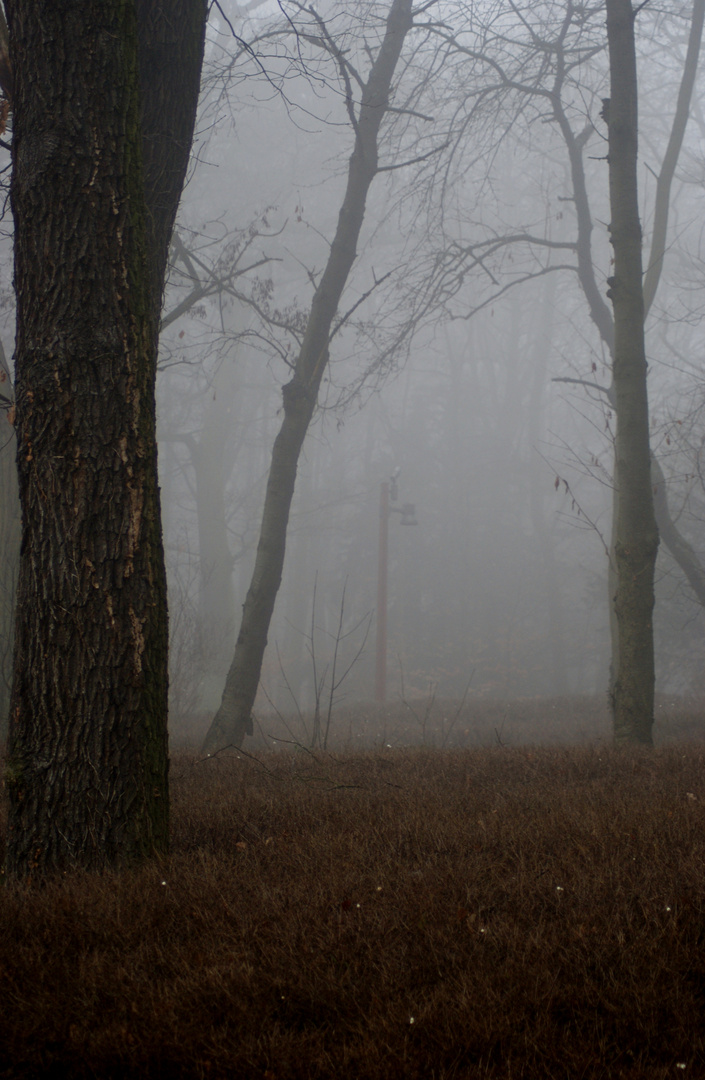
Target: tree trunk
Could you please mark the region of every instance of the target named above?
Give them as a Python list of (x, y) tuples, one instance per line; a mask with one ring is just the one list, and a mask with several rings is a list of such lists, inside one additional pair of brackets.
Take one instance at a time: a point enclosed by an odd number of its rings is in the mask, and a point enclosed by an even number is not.
[(612, 93), (609, 103), (609, 166), (611, 217), (611, 238), (614, 250), (614, 276), (609, 280), (615, 322), (614, 390), (617, 419), (615, 446), (615, 483), (617, 494), (615, 561), (617, 580), (615, 606), (618, 628), (618, 666), (614, 687), (614, 732), (616, 740), (651, 744), (654, 706), (654, 653), (653, 642), (654, 572), (658, 543), (651, 478), (642, 278), (641, 237), (637, 193), (637, 83), (632, 0), (607, 0), (607, 25)]
[(181, 442), (187, 447), (194, 476), (199, 558), (199, 631), (200, 681), (198, 697), (198, 712), (213, 712), (219, 704), (224, 680), (231, 662), (235, 643), (236, 605), (233, 577), (234, 559), (230, 548), (226, 508), (226, 485), (232, 471), (231, 448), (234, 419), (233, 403), (240, 374), (233, 360), (220, 365), (214, 376), (211, 399), (206, 410), (202, 429), (198, 440), (190, 434), (175, 437), (174, 441)]
[(688, 44), (671, 132), (657, 180), (649, 261), (643, 282), (644, 312), (647, 317), (657, 291), (661, 276), (666, 249), (671, 187), (678, 162), (688, 120), (699, 60), (705, 15), (705, 0), (694, 0)]
[[(648, 266), (643, 286), (644, 314), (648, 315), (659, 282), (666, 247), (670, 191), (688, 119), (702, 38), (705, 0), (694, 0), (688, 44), (675, 113), (667, 147), (657, 181), (656, 201)], [(588, 125), (578, 137), (573, 132), (559, 96), (554, 100), (554, 115), (565, 140), (570, 161), (578, 229), (576, 243), (578, 276), (593, 320), (614, 362), (614, 324), (608, 308), (601, 296), (596, 282), (591, 251), (592, 218), (587, 193), (583, 159), (583, 151), (592, 128)], [(611, 702), (614, 707), (614, 685), (619, 664), (619, 634), (613, 602), (617, 586), (616, 560), (614, 553), (617, 530), (617, 495), (615, 490), (608, 576), (612, 656), (609, 685)], [(692, 585), (692, 561), (683, 546), (675, 542), (671, 550)], [(663, 542), (675, 527), (668, 513), (667, 503), (664, 497), (657, 504), (657, 513), (664, 514)], [(603, 388), (611, 408), (615, 407), (614, 387)], [(658, 526), (662, 529), (662, 519), (659, 515)]]
[(257, 691), (269, 627), (282, 574), (290, 508), (294, 490), (298, 459), (317, 401), (318, 392), (328, 360), (328, 348), (332, 322), (356, 255), (357, 243), (364, 216), (367, 193), (377, 171), (378, 133), (387, 108), (393, 75), (406, 35), (412, 24), (411, 0), (393, 0), (387, 21), (385, 35), (363, 90), (358, 117), (355, 122), (355, 145), (349, 164), (347, 187), (327, 265), (315, 292), (304, 338), (292, 380), (283, 388), (284, 419), (274, 445), (255, 567), (243, 610), (242, 623), (221, 703), (204, 742), (203, 751), (210, 754), (230, 744), (241, 745), (245, 735), (252, 730), (251, 712)]
[(200, 85), (208, 0), (135, 0), (137, 19), (140, 80), (143, 171), (146, 207), (147, 248), (150, 256), (150, 287), (155, 340), (158, 332), (171, 238), (190, 157)]
[(679, 531), (669, 510), (665, 478), (658, 461), (652, 454), (651, 463), (651, 477), (656, 521), (661, 541), (681, 568), (699, 603), (705, 608), (705, 571), (697, 554), (691, 545)]
[[(666, 249), (671, 187), (679, 157), (687, 124), (699, 59), (705, 14), (705, 0), (694, 0), (688, 44), (674, 117), (667, 147), (657, 179), (651, 242), (647, 269), (643, 279), (643, 315), (646, 320), (657, 291), (661, 276)], [(698, 561), (693, 550), (680, 535), (670, 515), (665, 490), (665, 481), (659, 464), (652, 455), (651, 468), (654, 485), (654, 508), (658, 532), (693, 588), (701, 604), (705, 602), (702, 590), (703, 575), (698, 570)], [(608, 592), (610, 607), (611, 660), (609, 682), (609, 694), (614, 716), (616, 679), (619, 668), (619, 626), (613, 601), (617, 590), (617, 566), (616, 551), (618, 512), (618, 493), (615, 485), (608, 573)], [(611, 350), (614, 359), (614, 344)]]
[[(77, 864), (94, 868), (166, 850), (168, 842), (167, 667), (166, 593), (156, 466), (154, 388), (158, 318), (169, 237), (187, 161), (196, 103), (192, 80), (171, 100), (166, 90), (144, 94), (145, 171), (144, 175), (135, 5), (125, 0), (86, 0), (68, 7), (53, 0), (6, 0), (15, 73), (12, 202), (15, 225), (15, 280), (17, 296), (16, 390), (19, 482), (23, 519), (7, 781), (10, 801), (7, 870), (24, 877)], [(181, 28), (156, 5), (139, 3), (142, 73), (147, 80), (164, 78)], [(191, 128), (179, 135), (164, 126), (168, 110), (188, 106)], [(204, 24), (188, 46), (197, 83)], [(189, 5), (206, 17), (203, 1)], [(197, 19), (183, 27), (193, 36)]]
[(4, 399), (0, 411), (0, 742), (6, 740), (12, 678), (12, 659), (14, 635), (14, 608), (20, 544), (20, 520), (16, 462), (16, 441), (13, 427), (9, 422), (9, 410), (7, 404), (13, 400), (12, 383), (2, 344), (0, 342), (0, 393)]

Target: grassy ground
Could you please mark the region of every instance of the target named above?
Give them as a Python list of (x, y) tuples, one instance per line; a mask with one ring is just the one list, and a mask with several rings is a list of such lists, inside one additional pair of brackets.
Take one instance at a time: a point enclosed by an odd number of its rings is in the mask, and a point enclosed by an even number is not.
[(461, 749), (398, 748), (355, 752), (257, 751), (255, 757), (224, 755), (206, 761), (180, 750), (172, 764), (173, 842), (170, 859), (125, 874), (73, 875), (40, 888), (7, 886), (0, 895), (0, 1077), (355, 1078), (535, 1078), (540, 1079), (705, 1077), (705, 743), (674, 741), (651, 752), (615, 750), (606, 745)]
[[(475, 697), (470, 692), (462, 702), (434, 696), (397, 698), (382, 706), (373, 703), (339, 704), (332, 712), (328, 733), (328, 748), (345, 752), (389, 747), (426, 746), (442, 749), (534, 745), (576, 745), (611, 741), (611, 724), (606, 695), (577, 697), (535, 698), (504, 700)], [(657, 746), (695, 738), (705, 741), (705, 708), (702, 703), (662, 696), (657, 699), (654, 736)], [(259, 714), (255, 722), (254, 738), (247, 742), (248, 749), (278, 749), (296, 742), (310, 745), (314, 722), (310, 715), (276, 714), (270, 711)], [(174, 721), (172, 728), (172, 744), (180, 748), (200, 745), (206, 733), (210, 717)], [(321, 729), (326, 732), (326, 703), (322, 702)]]

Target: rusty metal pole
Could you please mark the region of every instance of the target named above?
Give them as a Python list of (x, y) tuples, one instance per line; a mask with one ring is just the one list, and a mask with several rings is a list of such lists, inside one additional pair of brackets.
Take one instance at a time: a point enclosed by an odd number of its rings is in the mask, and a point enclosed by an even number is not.
[(383, 482), (380, 489), (378, 571), (376, 621), (376, 653), (375, 698), (378, 703), (386, 702), (387, 660), (387, 582), (388, 548), (389, 498), (389, 483)]

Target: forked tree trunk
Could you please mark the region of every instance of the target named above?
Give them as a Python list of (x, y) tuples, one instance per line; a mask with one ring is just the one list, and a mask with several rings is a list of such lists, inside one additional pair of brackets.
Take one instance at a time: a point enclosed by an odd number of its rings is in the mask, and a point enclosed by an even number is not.
[[(15, 77), (12, 202), (15, 225), (15, 276), (17, 296), (16, 390), (19, 479), (23, 519), (7, 781), (10, 802), (7, 871), (24, 877), (78, 864), (93, 868), (166, 850), (168, 842), (167, 667), (166, 593), (157, 477), (154, 403), (157, 327), (169, 236), (189, 152), (196, 100), (188, 101), (191, 128), (176, 142), (161, 127), (160, 108), (180, 109), (193, 91), (194, 77), (172, 102), (162, 95), (156, 107), (145, 94), (145, 131), (151, 117), (157, 167), (143, 174), (137, 24), (132, 0), (85, 0), (69, 6), (52, 0), (6, 0)], [(147, 17), (142, 41), (155, 43), (150, 75), (160, 77), (180, 32), (170, 7), (168, 16), (154, 4), (139, 5)], [(196, 0), (190, 6), (201, 13), (200, 32), (186, 50), (193, 58), (197, 88), (206, 4)], [(180, 165), (167, 170), (165, 162), (176, 157)], [(193, 35), (196, 17), (183, 28)]]
[(331, 327), (356, 254), (357, 243), (364, 216), (367, 193), (377, 171), (379, 129), (388, 104), (392, 80), (406, 34), (412, 26), (411, 0), (393, 0), (387, 21), (385, 35), (365, 85), (355, 126), (355, 146), (349, 162), (347, 187), (327, 265), (315, 292), (304, 338), (292, 380), (283, 388), (284, 419), (274, 445), (254, 572), (243, 609), (241, 626), (221, 703), (204, 742), (203, 751), (210, 754), (230, 744), (240, 745), (251, 728), (251, 711), (256, 697), (271, 618), (282, 575), (288, 522), (299, 457), (316, 404), (321, 381), (328, 362), (328, 350)]
[(614, 546), (617, 581), (615, 604), (618, 632), (618, 665), (614, 686), (614, 739), (651, 744), (654, 708), (654, 653), (653, 638), (654, 572), (658, 543), (651, 480), (641, 247), (642, 240), (637, 197), (637, 81), (634, 36), (634, 14), (630, 0), (607, 0), (607, 28), (610, 60), (611, 96), (608, 107), (611, 238), (614, 250), (614, 276), (609, 280), (615, 323), (614, 390), (617, 422), (615, 444), (615, 484), (617, 496), (616, 542)]
[(208, 0), (136, 0), (140, 81), (142, 150), (146, 209), (147, 246), (150, 259), (150, 287), (155, 339), (158, 334), (170, 243), (188, 166), (193, 137), (201, 78)]

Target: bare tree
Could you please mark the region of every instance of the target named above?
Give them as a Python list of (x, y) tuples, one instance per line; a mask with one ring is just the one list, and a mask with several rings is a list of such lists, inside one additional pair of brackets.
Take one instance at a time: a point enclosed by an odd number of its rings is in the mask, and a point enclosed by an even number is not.
[(617, 584), (615, 603), (618, 632), (618, 660), (613, 689), (614, 731), (616, 740), (651, 744), (654, 709), (654, 651), (653, 640), (654, 572), (658, 543), (651, 481), (646, 357), (645, 352), (641, 248), (642, 240), (637, 191), (638, 99), (634, 26), (635, 14), (630, 0), (607, 0), (607, 28), (610, 64), (611, 96), (603, 103), (603, 116), (609, 127), (610, 233), (614, 251), (614, 274), (608, 280), (614, 311), (615, 332), (613, 378), (616, 417), (615, 454), (616, 511), (614, 553)]
[[(388, 110), (394, 75), (406, 36), (413, 25), (411, 0), (393, 0), (387, 17), (384, 34), (365, 80), (355, 71), (330, 36), (324, 23), (319, 24), (321, 39), (336, 57), (346, 89), (346, 105), (356, 141), (349, 163), (347, 186), (327, 264), (316, 289), (292, 380), (283, 387), (283, 422), (274, 444), (255, 568), (245, 604), (233, 661), (227, 678), (222, 702), (204, 742), (204, 752), (213, 752), (229, 744), (239, 745), (252, 728), (251, 712), (257, 691), (269, 627), (283, 569), (287, 528), (299, 457), (317, 402), (319, 390), (329, 359), (330, 339), (340, 300), (355, 259), (368, 191), (379, 170), (378, 145), (379, 130)], [(353, 80), (360, 90), (359, 106), (354, 107)]]
[[(560, 18), (553, 22), (553, 12), (523, 12), (511, 5), (518, 24), (529, 31), (522, 46), (514, 39), (487, 31), (485, 41), (472, 47), (446, 29), (441, 30), (456, 56), (490, 73), (485, 81), (486, 98), (495, 100), (497, 110), (509, 99), (518, 104), (507, 123), (508, 127), (522, 111), (551, 122), (559, 132), (567, 153), (571, 191), (565, 202), (572, 204), (575, 218), (575, 237), (564, 239), (526, 229), (497, 230), (491, 237), (463, 243), (451, 240), (439, 261), (438, 294), (454, 315), (460, 314), (454, 300), (463, 289), (465, 277), (473, 268), (482, 271), (489, 285), (486, 296), (463, 313), (466, 318), (492, 303), (504, 292), (542, 275), (571, 272), (577, 277), (588, 311), (611, 363), (615, 364), (615, 322), (597, 281), (593, 241), (594, 217), (590, 199), (586, 159), (596, 122), (586, 115), (585, 99), (595, 101), (596, 91), (580, 87), (587, 68), (604, 51), (604, 38), (593, 27), (603, 11), (600, 7), (588, 8), (566, 0)], [(694, 0), (686, 53), (670, 134), (658, 174), (650, 249), (644, 282), (643, 317), (647, 317), (657, 292), (666, 253), (671, 190), (691, 106), (703, 28), (705, 0)], [(645, 733), (634, 728), (627, 732), (623, 719), (617, 720), (616, 672), (625, 670), (620, 654), (618, 619), (612, 601), (617, 591), (617, 565), (616, 542), (619, 514), (619, 485), (616, 481), (609, 574), (612, 644), (610, 696), (615, 706), (615, 736), (641, 741)], [(683, 540), (669, 512), (664, 492), (655, 505), (662, 537), (690, 583), (703, 576), (692, 547)], [(568, 378), (564, 380), (597, 390), (609, 407), (618, 412), (616, 379), (607, 387), (592, 380)], [(654, 463), (656, 489), (664, 482), (661, 467)]]

